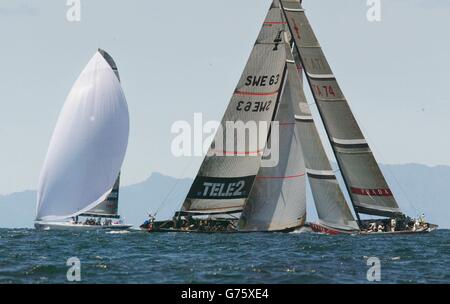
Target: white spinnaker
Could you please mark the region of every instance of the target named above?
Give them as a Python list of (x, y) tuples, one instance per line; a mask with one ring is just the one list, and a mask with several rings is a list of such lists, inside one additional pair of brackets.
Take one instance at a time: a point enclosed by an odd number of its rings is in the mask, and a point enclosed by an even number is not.
[(76, 81), (67, 98), (60, 114), (51, 140), (39, 181), (37, 197), (37, 220), (62, 220), (82, 213), (94, 207), (105, 199), (112, 189), (121, 168), (127, 147), (129, 130), (129, 117), (127, 104), (119, 81), (110, 66), (105, 60), (101, 54), (97, 52), (91, 59)]
[[(119, 197), (120, 187), (120, 172), (112, 189), (103, 202), (101, 202), (91, 209), (85, 213), (79, 215), (81, 216), (104, 216), (119, 217), (118, 212)], [(104, 50), (98, 48), (98, 51), (103, 57), (110, 66), (114, 72), (120, 83), (120, 77), (119, 73), (118, 68), (113, 58)]]

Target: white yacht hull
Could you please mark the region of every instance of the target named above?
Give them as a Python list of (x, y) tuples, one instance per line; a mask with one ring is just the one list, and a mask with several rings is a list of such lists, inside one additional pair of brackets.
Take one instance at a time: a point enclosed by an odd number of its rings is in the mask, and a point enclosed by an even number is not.
[(41, 230), (72, 230), (76, 231), (95, 230), (126, 230), (132, 227), (132, 225), (124, 224), (99, 225), (87, 225), (82, 223), (62, 222), (52, 222), (36, 221), (34, 225), (36, 229)]

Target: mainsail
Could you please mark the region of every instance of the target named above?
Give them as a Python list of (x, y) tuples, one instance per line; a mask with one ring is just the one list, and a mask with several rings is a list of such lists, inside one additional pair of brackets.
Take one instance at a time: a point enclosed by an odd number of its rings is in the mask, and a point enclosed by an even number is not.
[[(274, 142), (278, 147), (265, 148), (272, 152), (264, 154), (278, 160), (277, 166), (261, 166), (252, 189), (240, 218), (239, 227), (240, 231), (278, 231), (300, 227), (306, 220), (306, 177), (302, 149), (301, 151), (298, 123), (294, 117), (294, 98), (292, 86), (298, 83), (291, 83), (289, 75), (282, 91), (282, 96), (277, 110), (272, 129), (268, 142)], [(286, 44), (286, 53), (290, 54), (289, 45)], [(272, 141), (273, 137), (277, 136), (278, 140)]]
[(358, 230), (359, 228), (346, 202), (323, 146), (311, 113), (306, 97), (302, 88), (303, 84), (301, 78), (302, 68), (299, 60), (297, 54), (290, 53), (288, 59), (288, 76), (287, 80), (290, 85), (290, 93), (294, 102), (294, 109), (295, 117), (298, 127), (298, 132), (305, 161), (307, 174), (314, 200), (319, 220), (323, 224), (327, 226), (345, 230)]
[[(182, 207), (182, 212), (187, 212), (204, 214), (240, 212), (249, 194), (260, 166), (261, 158), (267, 139), (269, 126), (272, 119), (282, 80), (285, 64), (284, 25), (279, 4), (276, 0), (271, 6), (242, 75), (221, 122), (222, 129), (217, 132), (213, 142), (202, 164)], [(258, 130), (258, 136), (249, 136), (246, 127), (255, 126)], [(251, 143), (256, 137), (260, 140), (255, 144)]]
[(118, 209), (119, 196), (120, 180), (120, 174), (115, 182), (113, 187), (111, 191), (104, 201), (100, 203), (93, 208), (80, 215), (83, 216), (103, 217), (114, 218), (119, 218)]
[(110, 193), (117, 178), (125, 155), (128, 140), (129, 126), (129, 116), (125, 97), (119, 82), (112, 68), (98, 51), (92, 58), (77, 79), (66, 100), (57, 122), (49, 147), (39, 181), (37, 200), (37, 214), (36, 219), (45, 221), (66, 219), (80, 214), (93, 208), (105, 200)]
[(322, 119), (349, 193), (356, 212), (384, 216), (396, 216), (402, 213), (362, 133), (326, 59), (318, 41), (300, 4), (300, 0), (280, 0), (291, 32), (294, 38), (296, 48)]

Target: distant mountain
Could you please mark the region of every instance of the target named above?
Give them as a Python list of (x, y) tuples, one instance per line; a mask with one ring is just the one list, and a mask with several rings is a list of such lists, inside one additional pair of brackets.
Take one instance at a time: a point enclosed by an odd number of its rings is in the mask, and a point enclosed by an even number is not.
[(149, 213), (154, 213), (159, 209), (157, 216), (158, 219), (167, 219), (172, 218), (174, 211), (179, 209), (192, 183), (192, 179), (187, 178), (183, 179), (178, 179), (157, 173), (153, 173), (146, 181), (137, 184), (124, 187), (120, 193), (119, 212), (125, 219), (129, 223), (139, 226), (147, 217)]
[[(450, 185), (450, 166), (441, 166), (431, 167), (414, 164), (404, 165), (382, 165), (382, 169), (402, 209), (410, 216), (416, 216), (423, 213), (430, 222), (439, 224), (441, 228), (450, 228), (450, 193), (448, 189)], [(128, 186), (122, 188), (120, 194), (120, 214), (130, 223), (137, 226), (145, 220), (149, 212), (153, 213), (161, 206), (157, 219), (167, 219), (172, 217), (174, 211), (179, 209), (186, 194), (192, 182), (190, 178), (178, 179), (157, 173), (153, 173), (148, 179), (140, 183)], [(25, 191), (0, 197), (0, 227), (32, 227), (35, 214), (35, 205), (36, 195), (34, 191)], [(308, 219), (314, 221), (317, 217), (310, 193), (308, 193)]]
[[(160, 210), (158, 213), (158, 218), (163, 219), (171, 218), (175, 210), (179, 208), (192, 182), (192, 179), (178, 179), (157, 173), (153, 173), (149, 178), (140, 183), (121, 188), (120, 195), (119, 212), (126, 222), (138, 226), (147, 218), (148, 213), (154, 213), (161, 204)], [(36, 201), (36, 191), (25, 191), (4, 196), (0, 196), (0, 228), (31, 228), (35, 219)], [(166, 201), (161, 205), (164, 199)], [(170, 196), (168, 194), (172, 190)]]

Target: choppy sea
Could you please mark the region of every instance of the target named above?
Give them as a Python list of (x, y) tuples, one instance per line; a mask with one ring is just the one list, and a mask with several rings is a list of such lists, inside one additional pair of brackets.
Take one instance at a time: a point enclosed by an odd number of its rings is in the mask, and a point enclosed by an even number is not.
[(430, 234), (412, 235), (330, 236), (305, 233), (197, 234), (176, 233), (154, 234), (137, 231), (123, 232), (103, 231), (91, 232), (41, 231), (30, 229), (0, 229), (0, 283), (66, 283), (75, 273), (67, 261), (72, 258), (79, 262), (79, 278), (82, 283), (307, 283), (368, 283), (380, 279), (382, 283), (450, 283), (450, 230), (439, 230)]

